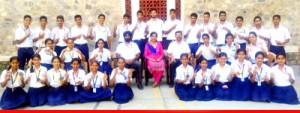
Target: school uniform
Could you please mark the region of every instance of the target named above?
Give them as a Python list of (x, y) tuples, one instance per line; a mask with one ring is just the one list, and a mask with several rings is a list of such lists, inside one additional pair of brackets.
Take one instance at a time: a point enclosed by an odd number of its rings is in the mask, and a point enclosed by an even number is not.
[(45, 67), (41, 66), (37, 70), (34, 66), (34, 72), (30, 72), (30, 68), (27, 70), (26, 75), (25, 81), (26, 80), (30, 77), (28, 93), (29, 97), (29, 103), (31, 107), (42, 106), (40, 105), (45, 105), (47, 102), (48, 89), (45, 84), (43, 84), (39, 81), (45, 80), (47, 76), (47, 69)]
[(209, 42), (212, 43), (214, 42), (214, 36), (213, 35), (209, 33), (209, 30), (213, 32), (214, 30), (214, 26), (216, 26), (212, 23), (208, 22), (207, 24), (203, 23), (200, 25), (198, 30), (199, 32), (199, 29), (203, 29), (203, 33), (202, 31), (200, 39), (200, 44), (203, 45), (204, 43), (202, 38), (203, 34), (208, 34), (209, 36), (209, 40), (210, 38)]
[(116, 32), (119, 37), (118, 42), (121, 43), (125, 42), (124, 39), (123, 33), (126, 31), (128, 31), (132, 32), (132, 28), (130, 24), (129, 23), (126, 25), (123, 23), (121, 24), (117, 27), (117, 31)]
[(222, 45), (220, 52), (225, 52), (227, 54), (227, 58), (228, 58), (226, 62), (228, 65), (232, 65), (230, 64), (235, 61), (236, 57), (236, 49), (237, 51), (235, 43), (232, 43), (230, 48), (228, 43), (226, 43), (223, 47)]
[(234, 37), (234, 42), (239, 44), (241, 49), (242, 49), (246, 50), (247, 40), (243, 39), (240, 39), (239, 35), (245, 37), (247, 37), (248, 39), (249, 35), (249, 29), (243, 26), (242, 28), (236, 27), (235, 28), (237, 34), (235, 38)]
[[(73, 58), (77, 58), (81, 59), (81, 57), (79, 53), (75, 50), (77, 48), (73, 48), (71, 51), (69, 48), (66, 48), (66, 50), (63, 55), (62, 53), (60, 57), (64, 56), (63, 57), (64, 59), (63, 63), (64, 61), (64, 69), (67, 70), (71, 70), (72, 69), (71, 62)], [(80, 69), (83, 69), (82, 65), (80, 63)]]
[[(269, 84), (268, 84), (264, 81), (266, 77), (269, 81), (270, 79), (270, 69), (267, 65), (263, 64), (262, 63), (262, 67), (257, 70), (257, 74), (252, 76), (255, 76), (255, 81), (252, 85), (252, 100), (255, 101), (263, 101), (270, 102), (271, 100), (271, 88)], [(254, 72), (256, 67), (258, 67), (257, 64), (253, 64), (252, 67), (252, 71)]]
[[(86, 39), (82, 36), (78, 39), (75, 39), (74, 44), (75, 44), (75, 48), (79, 49), (85, 57), (85, 61), (88, 61), (89, 55), (89, 51), (87, 39)], [(83, 26), (79, 27), (78, 26), (74, 26), (71, 30), (71, 37), (75, 37), (79, 35), (90, 36), (89, 35), (89, 31), (87, 26)]]
[(216, 30), (217, 36), (218, 36), (216, 42), (217, 46), (221, 46), (225, 44), (225, 41), (226, 37), (225, 37), (228, 32), (228, 31), (223, 28), (227, 27), (233, 35), (234, 33), (235, 35), (235, 30), (232, 23), (226, 21), (222, 24), (218, 23), (218, 26)]
[(98, 41), (99, 39), (103, 39), (104, 41), (104, 48), (108, 49), (108, 41), (107, 43), (108, 38), (112, 37), (111, 36), (111, 33), (109, 28), (107, 27), (109, 26), (103, 25), (104, 26), (98, 25), (94, 27), (93, 30), (93, 35), (95, 38), (95, 48), (98, 48)]
[(26, 34), (29, 33), (30, 33), (30, 36), (25, 39), (21, 44), (17, 44), (18, 51), (17, 54), (18, 58), (20, 62), (19, 65), (19, 69), (24, 70), (24, 69), (26, 62), (28, 62), (31, 58), (34, 53), (33, 50), (33, 45), (34, 31), (30, 28), (27, 29), (23, 26), (19, 26), (15, 32), (15, 40), (19, 40), (23, 39)]
[(45, 34), (43, 38), (42, 39), (38, 39), (35, 43), (36, 44), (34, 44), (37, 49), (40, 45), (43, 49), (45, 46), (45, 40), (48, 39), (52, 39), (51, 36), (51, 32), (49, 28), (48, 30), (47, 26), (44, 30), (40, 27), (39, 26), (36, 30), (35, 28), (34, 34), (34, 38), (40, 37), (38, 36), (41, 34)]
[[(197, 61), (200, 62), (198, 61), (202, 59), (201, 58), (204, 58), (208, 60), (208, 64), (207, 68), (211, 69), (216, 63), (216, 58), (215, 54), (214, 55), (211, 51), (212, 49), (215, 53), (216, 52), (216, 47), (215, 47), (210, 44), (207, 46), (204, 44), (205, 45), (201, 45), (198, 49), (196, 53), (196, 55), (201, 53), (199, 52), (202, 52), (201, 55), (201, 56), (199, 60)], [(199, 65), (197, 65), (197, 70), (199, 67)]]
[[(84, 80), (84, 87), (88, 87), (86, 86), (90, 85), (90, 90), (84, 91), (80, 93), (80, 101), (81, 103), (86, 102), (101, 101), (106, 100), (111, 98), (111, 90), (107, 87), (105, 90), (103, 87), (104, 84), (108, 84), (106, 83), (108, 82), (103, 80), (104, 74), (100, 72), (97, 72), (96, 76), (94, 78), (91, 71), (90, 73), (87, 74)], [(88, 84), (88, 81), (90, 78), (91, 80), (90, 84)]]
[[(195, 88), (195, 99), (199, 101), (209, 101), (214, 99), (213, 87), (212, 83), (213, 81), (211, 79), (211, 75), (213, 74), (211, 70), (210, 69), (206, 69), (205, 73), (204, 71), (200, 69), (196, 74), (195, 82), (197, 85)], [(200, 87), (198, 85), (199, 84), (202, 83), (203, 85), (204, 86)], [(205, 76), (206, 78), (204, 79), (201, 77)]]
[(187, 43), (182, 41), (178, 44), (177, 41), (172, 41), (174, 42), (171, 42), (168, 48), (167, 53), (172, 54), (172, 56), (175, 60), (176, 61), (170, 64), (171, 71), (170, 69), (171, 80), (171, 84), (175, 83), (173, 82), (176, 75), (176, 69), (181, 63), (180, 59), (180, 55), (183, 53), (190, 53), (191, 51)]
[[(132, 37), (133, 42), (135, 42), (138, 46), (141, 52), (140, 58), (141, 58), (143, 59), (145, 47), (147, 40), (145, 38), (145, 30), (146, 26), (145, 22), (141, 21), (143, 22), (139, 23), (138, 22), (135, 24), (137, 27), (133, 34), (133, 39)], [(133, 28), (136, 26), (132, 26)]]
[(291, 38), (290, 34), (287, 28), (281, 25), (280, 24), (278, 28), (275, 28), (274, 26), (269, 30), (270, 38), (270, 44), (271, 42), (270, 48), (270, 52), (274, 53), (274, 54), (278, 55), (278, 53), (281, 53), (286, 54), (284, 47), (284, 45), (279, 45), (275, 42), (278, 41), (283, 42), (284, 40), (289, 39)]
[(54, 29), (53, 27), (51, 34), (54, 39), (58, 39), (58, 41), (56, 45), (55, 46), (54, 50), (57, 54), (59, 57), (63, 49), (65, 49), (67, 46), (66, 42), (62, 39), (66, 38), (66, 39), (70, 38), (70, 36), (69, 29), (66, 27), (58, 28), (60, 27), (55, 27)]
[(175, 25), (176, 25), (175, 29), (174, 29), (167, 34), (167, 46), (166, 44), (167, 48), (171, 42), (176, 40), (175, 33), (177, 31), (181, 31), (183, 30), (183, 26), (181, 21), (177, 19), (171, 20), (172, 19), (165, 21), (165, 22), (163, 26), (163, 30), (166, 31), (167, 31)]
[(283, 69), (281, 70), (278, 65), (277, 65), (272, 68), (271, 69), (271, 75), (274, 75), (274, 85), (271, 90), (271, 100), (272, 102), (290, 104), (299, 104), (298, 97), (296, 92), (293, 86), (290, 82), (289, 79), (289, 75), (287, 74), (291, 74), (291, 77), (294, 81), (295, 79), (295, 78), (293, 70), (291, 67), (285, 65)]
[[(197, 24), (194, 25), (188, 24), (184, 27), (184, 33), (182, 34), (187, 34), (187, 33), (190, 29), (190, 32), (186, 38), (186, 42), (188, 43), (190, 50), (191, 48), (191, 52), (193, 55), (194, 58), (196, 56), (196, 52), (200, 45), (199, 44), (198, 32), (200, 28), (201, 27)], [(171, 34), (173, 35), (175, 39), (173, 40), (177, 39), (175, 37), (175, 34)]]
[(50, 54), (52, 53), (47, 52), (47, 48), (42, 48), (40, 52), (39, 53), (40, 57), (41, 55), (41, 62), (40, 60), (41, 66), (42, 66), (46, 68), (48, 70), (52, 69), (53, 68), (52, 64), (52, 60), (54, 56), (57, 56), (56, 52), (54, 50), (53, 53), (55, 55)]
[(250, 61), (244, 60), (242, 64), (240, 64), (238, 60), (235, 60), (231, 65), (232, 70), (236, 73), (237, 72), (241, 73), (240, 74), (235, 76), (232, 81), (231, 83), (232, 89), (231, 88), (232, 94), (232, 98), (233, 100), (242, 101), (246, 101), (251, 99), (251, 85), (249, 73), (249, 68), (253, 67), (252, 66), (252, 63)]
[(48, 105), (61, 105), (65, 104), (67, 99), (66, 90), (63, 86), (60, 81), (65, 80), (66, 78), (66, 71), (62, 69), (60, 69), (57, 71), (54, 70), (54, 67), (47, 72), (47, 77), (49, 84), (50, 82), (50, 87), (48, 91), (48, 97), (47, 95)]
[(106, 71), (107, 74), (110, 75), (112, 71), (112, 66), (111, 68), (110, 62), (109, 64), (111, 54), (109, 50), (105, 48), (104, 47), (102, 51), (101, 52), (99, 48), (95, 48), (97, 49), (94, 49), (91, 55), (92, 57), (96, 55), (97, 57), (95, 58), (95, 62), (96, 60), (99, 64), (98, 71), (102, 72), (103, 74)]
[(176, 81), (175, 87), (174, 89), (176, 94), (180, 100), (185, 101), (191, 101), (195, 99), (195, 92), (193, 88), (193, 86), (191, 82), (191, 78), (192, 79), (194, 74), (194, 70), (192, 66), (188, 65), (187, 65), (186, 69), (183, 65), (181, 65), (176, 68), (176, 78), (174, 79), (179, 80), (185, 80), (188, 76), (188, 81), (187, 81), (183, 83), (177, 83)]
[(255, 27), (252, 29), (250, 30), (256, 33), (257, 35), (257, 42), (260, 43), (264, 43), (262, 44), (266, 45), (270, 42), (263, 40), (265, 39), (260, 38), (259, 35), (263, 35), (262, 36), (267, 38), (270, 39), (270, 36), (269, 31), (264, 27), (262, 25), (260, 29), (258, 29)]
[(67, 93), (68, 97), (67, 95), (67, 102), (69, 103), (76, 102), (80, 100), (80, 93), (84, 90), (83, 85), (79, 85), (75, 82), (84, 82), (85, 76), (86, 75), (84, 70), (80, 69), (79, 69), (77, 73), (74, 72), (74, 70), (69, 70), (68, 73), (69, 77), (68, 79), (69, 85)]
[[(249, 52), (247, 54), (249, 59), (252, 63), (252, 64), (256, 63), (255, 56), (256, 53), (260, 51), (262, 51), (262, 49), (260, 48), (262, 48), (267, 51), (268, 51), (267, 47), (264, 43), (260, 42), (260, 43), (255, 44), (257, 45), (249, 44), (247, 45), (246, 49), (250, 50), (246, 52)], [(265, 61), (267, 61), (266, 57), (264, 60)]]
[(150, 37), (150, 33), (152, 32), (156, 32), (157, 34), (157, 41), (160, 41), (161, 43), (162, 39), (162, 33), (164, 22), (160, 19), (156, 18), (155, 20), (151, 19), (150, 20), (146, 22), (146, 26), (149, 26), (148, 31), (148, 36), (146, 37)]
[[(122, 71), (119, 70), (115, 76), (116, 76), (114, 82), (115, 84), (112, 96), (113, 96), (112, 100), (119, 104), (123, 104), (129, 102), (134, 96), (134, 94), (130, 86), (127, 85), (127, 82), (128, 80), (133, 81), (131, 80), (133, 79), (128, 77), (129, 71), (127, 68), (123, 68), (125, 69)], [(113, 76), (110, 76), (110, 80), (114, 79), (113, 78)], [(114, 73), (116, 71), (112, 71), (114, 72), (111, 74), (112, 75), (116, 74)]]
[[(227, 64), (226, 63), (224, 67), (219, 66), (221, 65), (219, 64), (217, 64), (213, 66), (212, 69), (211, 69), (214, 75), (214, 80), (218, 80), (216, 79), (219, 78), (219, 81), (215, 83), (214, 90), (215, 99), (218, 100), (231, 100), (231, 85), (229, 81), (231, 71), (231, 67)], [(225, 86), (229, 87), (226, 89), (222, 88)]]

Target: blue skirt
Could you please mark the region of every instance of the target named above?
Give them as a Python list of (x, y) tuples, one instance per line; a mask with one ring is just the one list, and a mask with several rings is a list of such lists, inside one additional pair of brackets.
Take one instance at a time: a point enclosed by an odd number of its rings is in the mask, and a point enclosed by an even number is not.
[(186, 85), (184, 84), (180, 84), (176, 83), (175, 86), (175, 92), (179, 99), (183, 101), (191, 101), (195, 100), (195, 90), (193, 89), (193, 85), (191, 84)]
[(22, 106), (27, 104), (28, 100), (28, 96), (26, 92), (22, 89), (24, 88), (17, 87), (16, 89), (15, 87), (13, 93), (11, 88), (6, 88), (2, 95), (0, 103), (1, 108), (5, 110), (8, 109), (14, 109), (19, 107), (23, 107)]
[(77, 90), (75, 93), (75, 87), (73, 85), (69, 85), (67, 92), (67, 96), (68, 94), (67, 99), (67, 103), (72, 103), (80, 100), (80, 93), (83, 91), (83, 87), (80, 85), (81, 86), (77, 86)]
[(40, 105), (45, 105), (47, 102), (48, 89), (45, 85), (44, 87), (38, 88), (34, 88), (30, 87), (28, 91), (29, 99), (29, 103), (31, 107), (42, 106)]
[(86, 102), (90, 102), (99, 101), (106, 100), (111, 98), (111, 90), (108, 88), (104, 89), (103, 87), (99, 88), (96, 88), (96, 93), (93, 92), (93, 88), (89, 89), (91, 90), (86, 91), (82, 91), (80, 94), (80, 101), (81, 103)]
[(297, 94), (293, 86), (291, 85), (289, 86), (281, 87), (275, 86), (274, 85), (272, 89), (271, 90), (271, 101), (274, 102), (279, 103), (294, 104), (299, 104), (299, 103), (298, 99)]
[(61, 105), (66, 104), (66, 97), (65, 92), (66, 92), (64, 88), (62, 87), (57, 88), (51, 87), (50, 88), (48, 92), (48, 98), (47, 96), (48, 101), (48, 105)]
[[(231, 100), (231, 87), (229, 82), (222, 83), (220, 82), (216, 82), (215, 85), (214, 89), (215, 99), (218, 100), (223, 100), (227, 101)], [(226, 89), (221, 88), (225, 85), (226, 85), (229, 87)]]
[(242, 82), (240, 78), (236, 77), (234, 78), (233, 79), (231, 83), (231, 86), (232, 100), (242, 101), (246, 101), (251, 99), (251, 84), (249, 79), (247, 78), (244, 79), (244, 82)]
[(49, 70), (53, 68), (52, 64), (49, 64), (41, 63), (41, 66), (45, 67), (48, 71)]
[(121, 104), (129, 102), (134, 96), (134, 94), (131, 88), (132, 87), (127, 86), (127, 84), (119, 83), (114, 87), (113, 94), (113, 99), (116, 103)]
[(207, 91), (204, 84), (201, 88), (197, 85), (195, 88), (195, 100), (202, 101), (210, 101), (214, 99), (213, 87), (214, 86), (210, 84), (209, 86), (208, 84), (208, 89)]
[(271, 92), (271, 88), (266, 82), (262, 82), (261, 85), (262, 86), (258, 86), (257, 82), (254, 82), (252, 86), (252, 100), (255, 101), (261, 101), (270, 102), (271, 98), (270, 96)]
[[(106, 70), (106, 72), (109, 76), (112, 72), (112, 68), (111, 65), (107, 62), (103, 62), (102, 66), (100, 66), (98, 67), (98, 71), (102, 72), (103, 74)], [(100, 63), (99, 62), (99, 64), (100, 64)]]
[[(64, 69), (68, 71), (68, 70), (72, 70), (72, 68), (71, 63), (64, 63)], [(79, 69), (83, 69), (83, 66), (81, 65), (80, 64)]]

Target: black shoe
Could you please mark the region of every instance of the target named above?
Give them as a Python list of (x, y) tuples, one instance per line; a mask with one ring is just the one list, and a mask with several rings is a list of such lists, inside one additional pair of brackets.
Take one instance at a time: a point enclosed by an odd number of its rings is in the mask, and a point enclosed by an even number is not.
[(171, 82), (169, 85), (169, 88), (173, 88), (174, 86), (173, 82), (172, 84)]
[(140, 83), (137, 84), (138, 89), (143, 90), (144, 89), (142, 84)]

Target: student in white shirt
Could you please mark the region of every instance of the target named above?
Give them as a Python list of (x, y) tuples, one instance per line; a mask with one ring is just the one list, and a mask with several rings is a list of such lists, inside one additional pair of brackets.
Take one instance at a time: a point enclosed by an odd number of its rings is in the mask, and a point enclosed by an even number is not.
[(42, 48), (37, 50), (36, 53), (38, 53), (41, 57), (41, 66), (46, 67), (47, 70), (49, 70), (53, 68), (52, 63), (52, 58), (55, 56), (57, 56), (56, 52), (54, 50), (54, 41), (51, 39), (46, 39), (45, 42), (46, 48)]
[(236, 57), (236, 52), (239, 48), (240, 50), (240, 45), (236, 43), (234, 43), (234, 38), (233, 34), (229, 33), (227, 33), (226, 36), (226, 44), (223, 46), (222, 47), (218, 47), (217, 50), (221, 52), (225, 52), (228, 56), (228, 60), (225, 62), (229, 65), (231, 65), (232, 62), (235, 61)]
[(69, 78), (68, 80), (69, 84), (67, 94), (68, 94), (67, 99), (67, 103), (71, 103), (78, 102), (80, 99), (80, 94), (83, 90), (83, 85), (86, 73), (84, 70), (80, 69), (79, 70), (80, 63), (81, 65), (81, 60), (77, 58), (73, 58), (75, 59), (72, 59), (71, 63), (72, 67), (72, 70), (70, 70), (67, 72), (69, 76)]
[(15, 32), (15, 39), (17, 43), (17, 46), (18, 50), (17, 55), (20, 61), (19, 69), (24, 70), (25, 64), (26, 63), (28, 63), (31, 58), (32, 55), (34, 54), (33, 49), (33, 41), (34, 35), (33, 31), (30, 27), (31, 21), (32, 19), (30, 15), (25, 15), (23, 19), (23, 23), (24, 25), (19, 26)]
[[(250, 32), (249, 35), (249, 43), (246, 47), (246, 52), (247, 50), (249, 60), (252, 62), (253, 65), (255, 62), (255, 55), (258, 51), (262, 51), (265, 55), (266, 57), (268, 54), (268, 53), (266, 45), (262, 42), (258, 42), (256, 33), (254, 32)], [(266, 59), (265, 60), (266, 62)]]
[(189, 65), (188, 66), (189, 58), (187, 53), (184, 53), (180, 55), (180, 59), (182, 64), (176, 68), (176, 76), (175, 80), (176, 82), (175, 87), (174, 89), (176, 94), (180, 100), (185, 101), (193, 101), (195, 98), (195, 93), (193, 88), (192, 81), (194, 81), (195, 77), (195, 73), (193, 67)]
[[(216, 63), (216, 58), (217, 54), (216, 49), (217, 51), (216, 47), (215, 47), (209, 42), (210, 38), (208, 34), (203, 34), (202, 37), (204, 44), (199, 47), (196, 53), (196, 58), (200, 60), (204, 58), (208, 60), (208, 64), (207, 68), (211, 69)], [(199, 69), (199, 65), (197, 65), (196, 68), (197, 71)]]
[(105, 43), (104, 47), (107, 49), (111, 50), (111, 33), (109, 27), (104, 24), (105, 20), (105, 16), (104, 14), (100, 14), (98, 17), (99, 25), (95, 26), (91, 32), (90, 31), (90, 36), (93, 41), (94, 38), (95, 42), (95, 48), (98, 48), (98, 42), (96, 42), (100, 39), (103, 39), (105, 41), (104, 45)]
[(174, 79), (176, 76), (176, 68), (181, 64), (180, 59), (180, 55), (184, 53), (187, 53), (190, 59), (191, 57), (191, 51), (187, 43), (182, 40), (182, 31), (177, 31), (176, 33), (175, 31), (176, 41), (171, 42), (168, 48), (167, 52), (169, 60), (170, 66), (170, 74), (171, 78), (169, 86), (171, 89), (174, 85)]
[(261, 52), (257, 52), (255, 56), (256, 58), (256, 64), (253, 64), (252, 67), (251, 79), (252, 85), (252, 97), (251, 97), (253, 101), (259, 101), (270, 102), (271, 100), (271, 96), (270, 72), (270, 67), (264, 64), (264, 60), (265, 56), (264, 56), (263, 52), (259, 51)]
[(66, 43), (68, 38), (70, 38), (69, 28), (68, 30), (68, 28), (63, 26), (64, 22), (64, 17), (62, 15), (58, 15), (60, 16), (57, 16), (56, 20), (57, 24), (57, 27), (53, 28), (51, 34), (52, 39), (54, 39), (54, 43), (56, 44), (55, 47), (54, 51), (57, 53), (57, 56), (61, 56), (60, 55), (63, 49), (65, 49), (67, 45)]
[(60, 68), (61, 64), (61, 59), (58, 57), (53, 57), (52, 62), (53, 68), (49, 70), (48, 69), (47, 76), (47, 85), (51, 87), (49, 88), (48, 92), (48, 96), (47, 97), (48, 105), (54, 106), (52, 105), (61, 105), (66, 104), (67, 96), (65, 92), (66, 92), (66, 89), (62, 87), (67, 84), (68, 79), (68, 75), (65, 70), (64, 70)]
[(44, 67), (40, 65), (41, 57), (39, 54), (34, 54), (32, 57), (32, 61), (34, 65), (29, 68), (26, 73), (26, 79), (25, 77), (26, 83), (27, 84), (29, 84), (29, 88), (28, 92), (29, 98), (29, 103), (31, 107), (41, 106), (47, 103), (48, 88), (46, 87), (47, 77), (47, 69)]
[(252, 33), (252, 31), (256, 33), (257, 35), (257, 42), (262, 43), (267, 46), (268, 44), (269, 46), (269, 42), (270, 38), (268, 30), (263, 26), (262, 25), (262, 20), (260, 16), (256, 16), (255, 18), (254, 16), (254, 22), (255, 26), (251, 31)]
[(226, 13), (225, 11), (221, 11), (220, 10), (219, 15), (220, 22), (215, 25), (215, 29), (214, 30), (216, 33), (216, 44), (217, 46), (221, 46), (225, 44), (225, 35), (229, 32), (230, 32), (235, 35), (235, 31), (232, 23), (226, 21)]
[[(78, 58), (82, 60), (80, 61), (85, 61), (85, 57), (81, 52), (79, 49), (75, 48), (74, 47), (74, 43), (72, 39), (67, 39), (67, 48), (63, 49), (62, 53), (61, 53), (60, 57), (64, 63), (64, 69), (66, 70), (70, 70), (72, 69), (71, 62), (73, 58)], [(80, 68), (83, 69), (82, 65), (81, 64)]]
[(200, 45), (203, 45), (204, 43), (201, 37), (202, 37), (203, 34), (209, 34), (210, 39), (210, 43), (214, 43), (215, 42), (214, 39), (215, 41), (214, 32), (215, 34), (214, 28), (214, 24), (210, 22), (210, 13), (208, 12), (204, 12), (203, 17), (203, 23), (199, 26), (199, 30), (198, 35), (201, 35), (199, 36), (200, 38)]
[(48, 22), (47, 21), (47, 17), (45, 16), (41, 16), (39, 20), (40, 20), (40, 27), (35, 30), (35, 35), (33, 41), (35, 44), (36, 50), (39, 46), (43, 48), (45, 47), (45, 40), (47, 39), (51, 39), (51, 33), (50, 28), (49, 30), (46, 26)]
[(269, 30), (270, 38), (270, 52), (275, 53), (277, 55), (279, 53), (287, 54), (286, 53), (284, 48), (284, 44), (285, 46), (289, 41), (291, 37), (289, 32), (287, 28), (280, 24), (281, 18), (281, 16), (279, 15), (274, 15), (273, 18), (273, 22), (274, 26)]
[(123, 43), (124, 41), (125, 43), (124, 38), (122, 34), (127, 31), (130, 31), (131, 33), (132, 29), (130, 23), (129, 24), (130, 16), (128, 14), (124, 14), (123, 16), (123, 20), (122, 24), (118, 25), (118, 26), (117, 28), (115, 24), (114, 30), (114, 34), (113, 35), (116, 39), (117, 35), (119, 36), (118, 41), (118, 43)]
[(197, 85), (195, 88), (195, 99), (199, 101), (209, 101), (214, 99), (213, 87), (214, 81), (214, 76), (211, 70), (207, 68), (208, 64), (208, 61), (206, 59), (202, 59), (199, 64), (201, 68), (196, 74), (195, 81), (195, 82)]
[(295, 89), (292, 84), (294, 84), (295, 80), (295, 76), (292, 68), (286, 65), (285, 66), (286, 60), (286, 56), (283, 54), (285, 53), (278, 53), (278, 56), (277, 54), (276, 59), (278, 63), (279, 64), (271, 68), (271, 80), (274, 84), (271, 91), (271, 100), (272, 102), (290, 104), (299, 104), (297, 93), (295, 90)]
[(132, 42), (132, 33), (129, 31), (127, 31), (123, 33), (123, 35), (125, 42), (123, 43), (121, 43), (117, 46), (116, 53), (117, 58), (123, 57), (125, 59), (126, 67), (127, 68), (134, 68), (136, 72), (135, 71), (137, 82), (137, 87), (141, 90), (143, 89), (142, 80), (142, 68), (141, 64), (138, 60), (140, 57), (140, 51), (138, 47), (135, 43)]
[(161, 42), (162, 40), (162, 34), (163, 24), (164, 24), (162, 20), (158, 18), (157, 17), (157, 9), (153, 8), (151, 8), (150, 11), (150, 16), (151, 16), (150, 20), (146, 22), (146, 33), (148, 33), (148, 36), (146, 37), (150, 37), (150, 33), (155, 32), (158, 34), (157, 39), (157, 41)]
[(145, 32), (146, 25), (144, 21), (143, 23), (144, 16), (142, 11), (140, 10), (138, 11), (137, 12), (137, 19), (138, 19), (136, 23), (134, 24), (132, 24), (133, 30), (132, 29), (133, 35), (133, 42), (135, 42), (138, 46), (141, 52), (140, 58), (143, 59), (144, 59), (143, 56), (144, 56), (144, 52), (147, 40), (145, 38), (146, 35)]
[(4, 70), (3, 71), (0, 78), (0, 83), (2, 88), (6, 88), (5, 89), (1, 97), (0, 103), (1, 109), (5, 110), (10, 109), (15, 109), (20, 107), (26, 103), (28, 103), (27, 99), (28, 97), (27, 93), (24, 90), (25, 83), (24, 79), (25, 73), (24, 71), (19, 69), (19, 60), (17, 56), (12, 56), (9, 61), (9, 65), (8, 69)]
[(131, 87), (132, 77), (132, 71), (124, 66), (126, 61), (123, 57), (119, 57), (121, 58), (118, 58), (117, 63), (118, 67), (114, 69), (110, 77), (110, 86), (114, 87), (113, 94), (112, 93), (113, 99), (116, 103), (121, 104), (129, 102), (134, 96), (134, 94)]
[(174, 35), (176, 31), (181, 31), (183, 30), (183, 26), (180, 20), (176, 19), (176, 10), (174, 9), (170, 9), (169, 14), (170, 12), (170, 20), (165, 21), (163, 28), (163, 34), (166, 34), (167, 36), (167, 42), (166, 46), (168, 47), (171, 42), (176, 40), (176, 39), (175, 35)]
[(88, 44), (87, 40), (90, 39), (88, 28), (87, 26), (83, 25), (82, 24), (82, 19), (81, 15), (75, 15), (74, 18), (76, 23), (76, 27), (75, 25), (71, 30), (71, 37), (74, 41), (75, 47), (76, 48), (81, 51), (81, 52), (85, 57), (85, 61), (88, 61), (89, 55), (89, 51)]
[(235, 20), (236, 20), (236, 25), (237, 25), (235, 29), (236, 31), (236, 36), (234, 40), (235, 40), (235, 42), (239, 44), (241, 49), (246, 49), (247, 42), (249, 35), (248, 36), (249, 32), (249, 29), (244, 26), (243, 25), (244, 20), (242, 16), (237, 16)]

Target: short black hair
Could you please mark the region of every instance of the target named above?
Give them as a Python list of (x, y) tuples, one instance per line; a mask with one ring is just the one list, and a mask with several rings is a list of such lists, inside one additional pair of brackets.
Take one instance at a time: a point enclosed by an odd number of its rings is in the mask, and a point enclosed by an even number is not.
[(273, 16), (273, 19), (277, 17), (280, 21), (281, 20), (281, 16), (277, 14)]
[(105, 15), (103, 14), (99, 14), (98, 19), (102, 16), (102, 18), (103, 16), (105, 20)]
[(150, 12), (154, 11), (157, 12), (157, 9), (153, 8), (152, 8), (148, 11)]
[(280, 58), (279, 57), (279, 56), (283, 56), (286, 60), (286, 54), (282, 53), (284, 52), (280, 52), (276, 55), (276, 59)]
[(59, 15), (59, 17), (58, 15), (56, 19), (59, 20), (57, 19), (62, 19), (64, 22), (64, 17), (61, 15)]
[(23, 17), (24, 21), (27, 17), (28, 18), (31, 20), (32, 19), (30, 15), (24, 15), (24, 19)]
[(180, 33), (182, 36), (182, 31), (177, 31), (176, 30), (175, 35), (178, 33)]
[(47, 17), (45, 16), (40, 16), (39, 20), (42, 21), (40, 20), (45, 19), (47, 22)]
[(123, 17), (123, 19), (127, 17), (128, 18), (130, 18), (130, 15), (128, 14), (124, 14)]
[(50, 38), (48, 38), (45, 40), (45, 44), (46, 44), (50, 41), (53, 43), (55, 41)]
[(210, 18), (210, 13), (208, 12), (204, 12), (204, 15), (208, 15)]
[(176, 13), (176, 10), (174, 9), (170, 9), (169, 12), (173, 12)]
[(144, 14), (143, 11), (139, 10), (137, 12), (137, 16), (140, 12), (142, 15)]
[(241, 48), (237, 50), (236, 51), (236, 55), (240, 53), (241, 52), (242, 52), (247, 55), (247, 51), (245, 49), (241, 49)]
[(226, 12), (224, 11), (220, 11), (219, 13), (219, 17), (221, 14), (225, 14), (226, 16)]
[(76, 61), (80, 64), (81, 64), (81, 62), (80, 58), (74, 58), (71, 60), (71, 64)]
[(191, 13), (190, 17), (194, 17), (198, 18), (198, 17), (197, 13)]
[(255, 16), (253, 20), (255, 22), (256, 19), (258, 19), (262, 20), (260, 16)]
[(228, 58), (226, 53), (225, 52), (221, 52), (219, 55), (219, 59), (220, 58), (224, 56), (227, 58)]
[(75, 20), (78, 18), (82, 19), (81, 15), (75, 15), (74, 17), (74, 21)]
[(182, 59), (184, 57), (188, 58), (188, 53), (183, 53), (180, 55), (180, 59)]
[(236, 20), (241, 19), (243, 21), (244, 20), (242, 16), (238, 16), (237, 15)]

